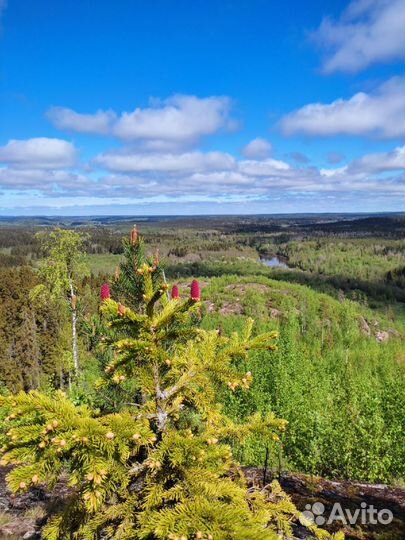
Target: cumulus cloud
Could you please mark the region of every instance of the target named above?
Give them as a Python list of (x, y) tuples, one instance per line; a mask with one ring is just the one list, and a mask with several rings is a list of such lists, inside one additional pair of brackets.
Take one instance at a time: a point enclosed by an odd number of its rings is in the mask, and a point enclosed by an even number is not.
[(389, 171), (405, 170), (405, 146), (395, 148), (392, 152), (370, 154), (353, 161), (348, 168), (349, 172), (354, 172), (358, 171), (365, 174), (371, 174)]
[(213, 200), (213, 198), (224, 197), (235, 194), (244, 195), (248, 198), (253, 193), (250, 188), (248, 192), (242, 188), (250, 186), (252, 179), (234, 171), (216, 171), (212, 172), (188, 173), (171, 177), (169, 182), (164, 176), (152, 178), (129, 174), (114, 174), (103, 177), (96, 188), (99, 196), (118, 197), (131, 193), (131, 197), (136, 197), (142, 199), (154, 197), (165, 197), (169, 200), (175, 201), (182, 200)]
[(235, 161), (231, 155), (219, 152), (210, 152), (204, 153), (195, 151), (178, 154), (170, 153), (127, 153), (113, 152), (101, 154), (95, 158), (94, 163), (99, 166), (103, 167), (112, 171), (123, 172), (163, 172), (170, 173), (182, 171), (199, 171), (233, 169)]
[(265, 176), (277, 174), (290, 169), (289, 164), (283, 161), (272, 159), (268, 159), (259, 161), (255, 160), (244, 160), (239, 163), (239, 168), (243, 173), (248, 174), (254, 176)]
[[(294, 167), (284, 161), (272, 159), (260, 160), (228, 160), (226, 154), (218, 154), (213, 161), (211, 154), (189, 153), (178, 155), (166, 155), (140, 156), (147, 161), (137, 161), (141, 157), (136, 155), (134, 162), (125, 163), (115, 162), (107, 164), (114, 174), (105, 176), (91, 189), (100, 196), (118, 197), (130, 191), (132, 197), (144, 198), (165, 196), (174, 200), (223, 200), (229, 196), (243, 196), (247, 200), (277, 196), (281, 197), (292, 196), (298, 193), (317, 195), (325, 192), (333, 194), (374, 193), (379, 195), (385, 191), (399, 195), (405, 194), (405, 187), (400, 173), (404, 167), (405, 147), (399, 147), (390, 152), (366, 155), (339, 168), (321, 169), (314, 167)], [(130, 160), (134, 159), (133, 155), (123, 156)], [(115, 154), (109, 157), (119, 158), (123, 157)]]
[(339, 20), (324, 18), (319, 28), (313, 35), (314, 39), (327, 50), (326, 59), (324, 63), (324, 71), (328, 73), (337, 71), (356, 72), (373, 64), (403, 59), (405, 47), (405, 0), (354, 0), (349, 5)]
[(22, 167), (13, 163), (0, 169), (0, 188), (14, 196), (23, 194), (48, 201), (52, 199), (86, 201), (98, 206), (102, 200), (112, 204), (155, 202), (189, 203), (208, 202), (219, 204), (232, 200), (264, 202), (278, 199), (286, 202), (302, 197), (321, 201), (326, 197), (334, 197), (340, 202), (361, 197), (362, 202), (367, 198), (375, 200), (390, 196), (390, 204), (405, 195), (405, 146), (399, 146), (391, 151), (365, 155), (340, 167), (322, 169), (312, 166), (295, 166), (283, 161), (269, 158), (262, 160), (237, 160), (226, 153), (216, 152), (151, 153), (113, 152), (102, 154), (94, 160), (91, 177), (82, 172), (57, 168)]
[(222, 129), (232, 129), (235, 124), (229, 116), (232, 101), (227, 97), (216, 97), (200, 98), (189, 95), (176, 95), (164, 100), (153, 100), (150, 107), (144, 108), (137, 108), (133, 111), (118, 115), (112, 111), (104, 111), (100, 110), (93, 114), (80, 114), (71, 109), (60, 107), (52, 107), (47, 114), (56, 127), (84, 133), (91, 133), (103, 135), (109, 134), (127, 141), (144, 141), (147, 148), (154, 149), (168, 149), (180, 144), (189, 145), (198, 141), (201, 137), (212, 134)]
[(99, 110), (93, 114), (84, 114), (78, 113), (71, 109), (62, 107), (51, 107), (47, 112), (48, 117), (57, 128), (82, 133), (99, 134), (104, 135), (108, 134), (112, 128), (113, 122), (116, 118), (116, 114), (112, 111), (105, 111)]
[(272, 149), (271, 143), (265, 139), (261, 138), (256, 138), (251, 141), (245, 146), (243, 147), (241, 152), (243, 156), (249, 159), (260, 159), (268, 157), (271, 153)]
[(394, 151), (369, 154), (355, 160), (344, 166), (333, 169), (321, 169), (320, 173), (322, 177), (329, 179), (332, 185), (349, 190), (356, 190), (361, 189), (364, 191), (368, 190), (381, 191), (386, 190), (395, 191), (398, 193), (405, 194), (405, 184), (403, 180), (403, 171), (405, 171), (405, 145), (394, 149)]
[(130, 113), (123, 113), (116, 124), (113, 132), (123, 139), (140, 139), (175, 140), (185, 141), (196, 140), (202, 136), (211, 134), (227, 126), (230, 106), (230, 99), (226, 97), (212, 97), (200, 99), (194, 96), (177, 95), (158, 103), (155, 107), (143, 109), (138, 108)]
[(76, 196), (82, 194), (88, 193), (92, 187), (92, 182), (85, 176), (71, 171), (42, 169), (26, 169), (0, 168), (0, 188), (16, 191), (31, 191), (49, 194), (54, 193), (54, 195), (59, 197), (63, 195), (74, 193)]
[(251, 184), (251, 178), (237, 171), (217, 171), (209, 173), (194, 173), (189, 178), (190, 183), (195, 186), (198, 185), (206, 189), (207, 186), (212, 186), (214, 187), (219, 186), (227, 188), (228, 185), (234, 186), (245, 187)]
[(362, 92), (356, 94), (349, 99), (338, 99), (329, 104), (315, 103), (306, 105), (300, 109), (285, 116), (281, 121), (282, 132), (287, 135), (298, 133), (315, 136), (354, 135), (362, 135), (383, 138), (392, 138), (403, 137), (405, 130), (405, 119), (404, 78), (394, 77), (380, 86), (375, 92), (369, 94)]
[(77, 156), (75, 148), (73, 144), (64, 140), (52, 138), (41, 137), (39, 138), (33, 138), (25, 140), (9, 140), (8, 143), (0, 148), (0, 162), (11, 164), (15, 167), (20, 168), (40, 168), (40, 169), (69, 167), (75, 164)]

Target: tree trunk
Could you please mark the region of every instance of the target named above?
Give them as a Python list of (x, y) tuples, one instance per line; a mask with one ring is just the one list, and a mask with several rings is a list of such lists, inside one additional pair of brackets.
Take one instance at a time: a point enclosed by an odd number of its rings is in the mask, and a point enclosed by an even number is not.
[(79, 353), (77, 337), (77, 311), (73, 286), (72, 282), (70, 282), (71, 303), (72, 317), (72, 353), (73, 357), (74, 371), (76, 376), (78, 375), (80, 366), (79, 363)]

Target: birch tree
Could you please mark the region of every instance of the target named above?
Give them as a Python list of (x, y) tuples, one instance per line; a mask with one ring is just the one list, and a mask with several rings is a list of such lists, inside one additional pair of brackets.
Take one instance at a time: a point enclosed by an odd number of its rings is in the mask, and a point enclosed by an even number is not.
[(86, 238), (83, 234), (70, 230), (56, 229), (49, 233), (38, 233), (45, 256), (40, 268), (40, 273), (45, 285), (36, 289), (36, 295), (43, 293), (45, 287), (51, 298), (55, 301), (59, 301), (64, 308), (70, 312), (72, 344), (72, 356), (75, 375), (78, 375), (80, 368), (80, 362), (77, 330), (78, 320), (78, 304), (77, 291), (79, 280), (89, 274), (89, 270), (85, 260), (84, 243)]

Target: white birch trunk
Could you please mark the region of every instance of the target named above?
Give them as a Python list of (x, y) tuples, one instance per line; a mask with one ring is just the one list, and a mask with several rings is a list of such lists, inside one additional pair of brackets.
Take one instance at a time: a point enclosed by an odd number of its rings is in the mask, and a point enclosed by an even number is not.
[[(76, 305), (72, 306), (72, 352), (73, 358), (74, 370), (76, 377), (79, 373), (79, 367), (80, 369), (79, 360), (79, 353), (77, 335), (77, 312)], [(72, 301), (74, 297), (74, 292), (72, 282), (70, 282), (70, 286), (71, 300)]]

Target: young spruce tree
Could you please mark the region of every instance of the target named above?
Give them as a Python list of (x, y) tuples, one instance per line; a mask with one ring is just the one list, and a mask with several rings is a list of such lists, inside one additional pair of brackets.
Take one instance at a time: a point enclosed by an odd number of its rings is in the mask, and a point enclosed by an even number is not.
[[(242, 441), (252, 435), (273, 433), (276, 439), (287, 423), (271, 415), (251, 417), (241, 425), (224, 416), (215, 390), (220, 384), (227, 385), (230, 392), (250, 388), (252, 373), (239, 373), (234, 364), (254, 349), (274, 349), (275, 333), (252, 336), (252, 321), (248, 322), (243, 333), (226, 337), (215, 331), (205, 331), (190, 322), (200, 308), (200, 290), (197, 281), (192, 282), (190, 298), (181, 301), (175, 286), (170, 299), (159, 261), (144, 257), (142, 240), (132, 232), (132, 241), (126, 244), (126, 259), (113, 287), (120, 301), (110, 299), (108, 286), (103, 288), (101, 311), (109, 330), (104, 338), (103, 347), (112, 351), (111, 360), (106, 367), (104, 384), (122, 385), (131, 380), (133, 393), (131, 400), (117, 412), (102, 414), (85, 406), (76, 406), (60, 391), (52, 397), (35, 391), (0, 400), (12, 407), (2, 463), (16, 465), (8, 476), (9, 485), (16, 493), (44, 483), (52, 488), (62, 473), (66, 475), (73, 492), (62, 513), (51, 518), (43, 529), (43, 538), (50, 540), (84, 539), (147, 540), (243, 540), (292, 538), (291, 523), (301, 516), (276, 483), (264, 491), (248, 490), (240, 468), (233, 458), (229, 443), (233, 440)], [(317, 538), (329, 538), (328, 534), (309, 525)]]

